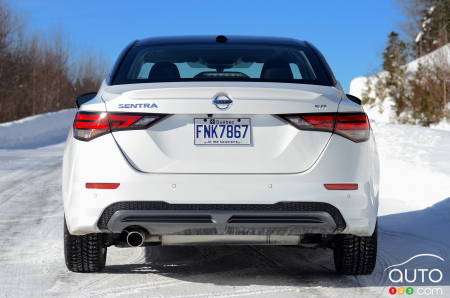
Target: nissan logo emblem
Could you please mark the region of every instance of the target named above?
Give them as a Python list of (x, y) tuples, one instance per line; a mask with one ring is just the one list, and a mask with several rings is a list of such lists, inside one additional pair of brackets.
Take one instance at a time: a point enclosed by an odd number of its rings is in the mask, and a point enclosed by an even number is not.
[(213, 104), (220, 110), (226, 110), (231, 106), (233, 102), (230, 98), (223, 94), (219, 94), (212, 100)]

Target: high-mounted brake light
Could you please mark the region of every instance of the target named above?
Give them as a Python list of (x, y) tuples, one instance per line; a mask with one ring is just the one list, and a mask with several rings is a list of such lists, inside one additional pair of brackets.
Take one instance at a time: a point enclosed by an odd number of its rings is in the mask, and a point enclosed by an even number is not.
[(333, 132), (351, 140), (355, 142), (359, 142), (368, 141), (370, 134), (370, 126), (367, 115), (364, 113), (358, 112), (360, 113), (333, 113), (311, 114), (295, 114), (279, 115), (284, 119), (296, 127), (301, 130), (312, 130)]
[(126, 113), (86, 112), (80, 111), (76, 115), (73, 126), (75, 138), (83, 141), (87, 141), (113, 131), (145, 129), (156, 123), (159, 120), (165, 117), (167, 115), (159, 114), (148, 114)]

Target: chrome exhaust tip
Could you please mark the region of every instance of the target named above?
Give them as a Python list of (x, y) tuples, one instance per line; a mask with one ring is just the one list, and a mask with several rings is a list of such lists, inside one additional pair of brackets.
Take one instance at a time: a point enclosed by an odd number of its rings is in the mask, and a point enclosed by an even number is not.
[(126, 239), (127, 244), (131, 247), (139, 247), (143, 245), (145, 241), (146, 235), (146, 234), (144, 231), (140, 230), (129, 230), (125, 232), (127, 232)]

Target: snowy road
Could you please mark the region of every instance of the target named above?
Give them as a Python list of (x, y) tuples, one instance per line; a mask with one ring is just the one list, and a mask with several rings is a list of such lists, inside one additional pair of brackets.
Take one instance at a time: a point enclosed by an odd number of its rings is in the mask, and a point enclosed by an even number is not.
[[(444, 275), (439, 283), (417, 281), (403, 285), (413, 287), (417, 296), (421, 288), (442, 289), (427, 297), (450, 296), (450, 131), (408, 126), (380, 124), (374, 125), (382, 162), (382, 191), (379, 224), (379, 259), (376, 270), (370, 277), (341, 277), (334, 273), (331, 251), (302, 249), (287, 247), (229, 246), (217, 247), (109, 248), (106, 271), (96, 274), (77, 274), (68, 272), (64, 265), (62, 233), (63, 215), (60, 193), (62, 144), (35, 149), (0, 149), (0, 273), (0, 297), (30, 297), (55, 296), (92, 297), (103, 296), (172, 297), (296, 297), (300, 296), (329, 297), (392, 296), (387, 292), (390, 286), (399, 286), (388, 279), (387, 267), (403, 262), (418, 254), (432, 254), (440, 256), (444, 261), (422, 256), (402, 266), (410, 270), (417, 268), (438, 268)], [(0, 125), (0, 148), (21, 148), (20, 142), (10, 145), (12, 138), (7, 136), (18, 131), (23, 124)], [(32, 148), (33, 137), (26, 137), (22, 148)], [(59, 142), (62, 136), (55, 135), (48, 139), (48, 144)]]

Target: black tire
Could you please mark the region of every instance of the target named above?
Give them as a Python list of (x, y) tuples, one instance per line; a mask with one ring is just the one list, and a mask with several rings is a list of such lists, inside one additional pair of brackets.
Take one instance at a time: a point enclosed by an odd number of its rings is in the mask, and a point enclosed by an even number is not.
[(337, 236), (334, 249), (334, 260), (336, 271), (341, 274), (348, 275), (367, 275), (372, 273), (376, 265), (377, 247), (377, 226), (372, 236), (366, 237), (361, 237), (353, 235), (341, 235)]
[(90, 234), (78, 236), (76, 235), (71, 235), (68, 230), (64, 219), (64, 249), (66, 266), (70, 271), (84, 273), (101, 271), (105, 266), (106, 260), (107, 248), (104, 243), (102, 234)]

